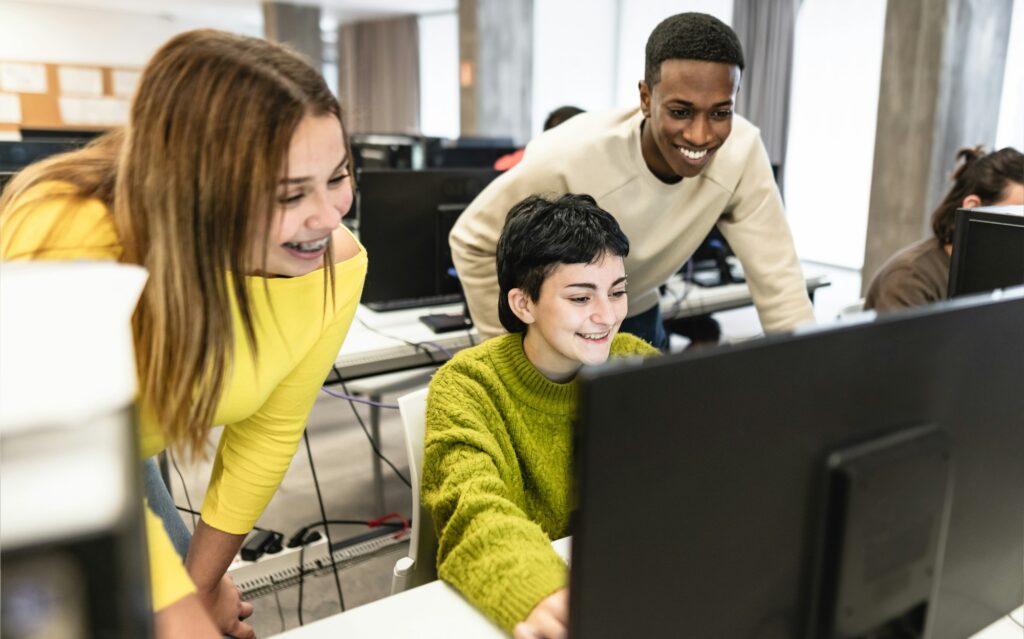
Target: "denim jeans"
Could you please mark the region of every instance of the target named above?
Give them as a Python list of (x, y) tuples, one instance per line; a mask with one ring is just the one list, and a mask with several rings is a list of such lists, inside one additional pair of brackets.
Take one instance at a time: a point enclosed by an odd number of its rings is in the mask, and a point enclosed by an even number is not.
[(150, 508), (157, 517), (161, 519), (175, 549), (184, 562), (191, 539), (191, 534), (178, 511), (159, 470), (155, 456), (143, 461), (144, 492)]
[(620, 328), (620, 332), (629, 333), (646, 341), (663, 352), (667, 352), (669, 345), (669, 340), (661, 319), (659, 305), (654, 305), (651, 309), (624, 320)]

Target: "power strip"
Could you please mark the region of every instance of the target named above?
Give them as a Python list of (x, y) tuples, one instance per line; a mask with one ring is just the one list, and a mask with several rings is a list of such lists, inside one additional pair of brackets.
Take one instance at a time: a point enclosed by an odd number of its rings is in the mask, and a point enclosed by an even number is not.
[[(299, 562), (300, 548), (285, 548), (281, 552), (264, 556), (254, 562), (241, 561), (231, 566), (228, 571), (241, 591), (243, 600), (251, 600), (297, 584), (300, 576)], [(336, 549), (333, 554), (337, 568), (349, 567), (408, 543), (411, 534), (410, 530), (381, 529), (380, 536)], [(307, 545), (302, 556), (303, 571), (307, 576), (323, 574), (333, 569), (327, 551), (327, 540), (322, 538)]]

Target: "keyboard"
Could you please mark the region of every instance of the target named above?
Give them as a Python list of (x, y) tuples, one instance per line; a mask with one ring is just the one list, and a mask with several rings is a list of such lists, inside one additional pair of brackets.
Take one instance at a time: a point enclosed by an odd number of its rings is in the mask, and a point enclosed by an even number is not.
[(452, 304), (461, 301), (461, 297), (458, 293), (452, 294), (437, 295), (425, 297), (362, 302), (367, 307), (377, 312), (383, 312), (413, 308)]

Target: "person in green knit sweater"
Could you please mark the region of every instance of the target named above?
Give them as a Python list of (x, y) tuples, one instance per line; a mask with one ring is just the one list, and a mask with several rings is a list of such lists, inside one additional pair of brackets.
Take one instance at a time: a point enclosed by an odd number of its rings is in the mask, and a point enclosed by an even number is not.
[(498, 301), (499, 319), (508, 333), (461, 352), (435, 374), (428, 393), (421, 497), (434, 519), (439, 543), (437, 573), (500, 626), (520, 638), (565, 637), (568, 617), (567, 568), (550, 543), (569, 533), (572, 425), (578, 393), (573, 379), (583, 364), (601, 364), (610, 357), (655, 355), (659, 351), (635, 336), (617, 332), (627, 312), (625, 260), (630, 244), (613, 217), (587, 195), (568, 195), (552, 200), (533, 195), (513, 206), (497, 244), (496, 257), (500, 292)]

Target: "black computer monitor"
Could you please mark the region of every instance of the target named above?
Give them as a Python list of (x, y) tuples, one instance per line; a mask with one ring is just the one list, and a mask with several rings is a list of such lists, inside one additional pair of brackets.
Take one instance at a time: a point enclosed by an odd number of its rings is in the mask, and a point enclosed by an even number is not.
[(1005, 290), (1000, 299), (968, 297), (860, 323), (638, 362), (620, 362), (582, 373), (576, 453), (578, 500), (573, 522), (570, 632), (572, 637), (867, 637), (863, 630), (899, 617), (912, 627), (907, 633), (875, 636), (965, 638), (1024, 602), (1024, 355), (1024, 289)]
[(82, 144), (86, 143), (104, 133), (104, 130), (88, 130), (70, 129), (28, 128), (24, 127), (19, 130), (22, 141), (76, 141)]
[(419, 139), (410, 136), (398, 135), (368, 134), (354, 134), (350, 142), (353, 155), (353, 162), (356, 169), (405, 169), (420, 168), (415, 165), (417, 150), (422, 144)]
[(948, 291), (949, 297), (986, 291), (1024, 284), (1024, 205), (1003, 205), (958, 210), (955, 215), (955, 221)]
[(66, 140), (6, 141), (0, 141), (0, 171), (7, 172), (16, 172), (35, 162), (57, 154), (78, 149), (85, 145), (88, 141), (79, 139), (64, 139)]
[(489, 169), (411, 171), (395, 170), (366, 170), (358, 172), (358, 224), (360, 239), (371, 258), (361, 302), (376, 310), (391, 310), (455, 302), (459, 301), (461, 288), (453, 270), (448, 235), (457, 218), (468, 205), (499, 173)]
[(485, 168), (490, 169), (499, 158), (518, 149), (510, 138), (467, 138), (463, 137), (456, 140), (437, 138), (425, 138), (425, 163), (428, 168)]

